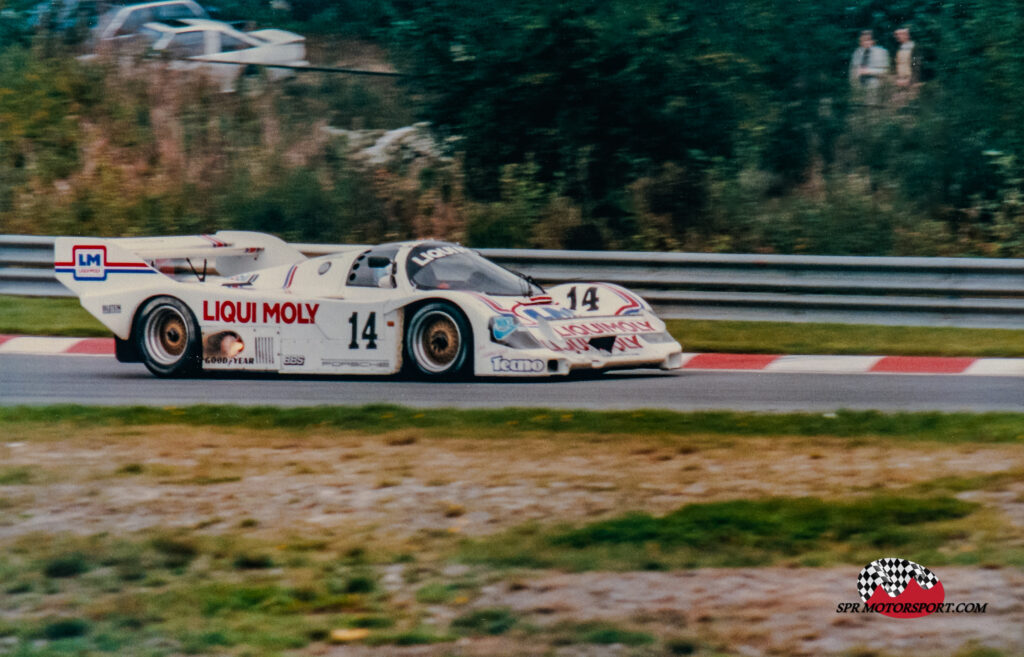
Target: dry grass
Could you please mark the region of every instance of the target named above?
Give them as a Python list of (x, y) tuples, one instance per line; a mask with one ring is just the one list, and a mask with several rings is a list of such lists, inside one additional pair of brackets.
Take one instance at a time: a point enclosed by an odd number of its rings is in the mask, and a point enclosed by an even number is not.
[[(1024, 447), (1017, 445), (891, 445), (881, 439), (689, 436), (682, 438), (528, 433), (507, 438), (428, 438), (411, 441), (409, 431), (372, 435), (334, 430), (290, 432), (162, 425), (129, 428), (83, 427), (59, 435), (43, 425), (16, 426), (0, 449), (6, 480), (3, 537), (38, 530), (127, 531), (156, 526), (203, 527), (219, 532), (249, 519), (256, 524), (246, 529), (268, 538), (293, 533), (340, 537), (359, 527), (364, 538), (408, 542), (435, 531), (482, 536), (532, 521), (573, 523), (637, 509), (660, 515), (688, 503), (777, 496), (841, 497), (848, 494), (898, 492), (917, 486), (916, 493), (990, 490), (1007, 498), (1003, 505), (1015, 512), (1024, 489), (1004, 473), (1024, 470)], [(31, 515), (31, 522), (9, 522), (20, 513)]]
[[(143, 426), (81, 426), (59, 432), (41, 423), (9, 424), (0, 453), (10, 483), (0, 486), (0, 578), (5, 584), (4, 614), (17, 620), (9, 631), (0, 620), (0, 637), (13, 633), (26, 646), (45, 633), (86, 632), (65, 641), (94, 646), (101, 636), (123, 654), (131, 654), (138, 631), (166, 638), (177, 652), (269, 654), (336, 654), (324, 642), (335, 628), (369, 628), (366, 644), (344, 649), (353, 655), (446, 655), (459, 635), (467, 634), (459, 649), (466, 655), (540, 654), (568, 643), (594, 655), (618, 654), (604, 645), (620, 639), (651, 655), (694, 648), (701, 654), (738, 654), (744, 646), (789, 654), (834, 654), (855, 648), (863, 637), (862, 625), (832, 626), (834, 603), (852, 597), (856, 564), (839, 568), (704, 570), (670, 573), (588, 573), (577, 576), (451, 564), (467, 538), (479, 539), (509, 530), (565, 523), (581, 525), (634, 510), (659, 515), (689, 503), (784, 495), (846, 498), (883, 492), (968, 495), (984, 507), (970, 517), (975, 526), (944, 547), (948, 560), (980, 564), (972, 569), (940, 568), (952, 585), (978, 575), (985, 587), (966, 595), (1008, 596), (1017, 584), (1013, 569), (984, 567), (1006, 563), (1007, 549), (1022, 539), (1024, 488), (1013, 475), (1024, 468), (1024, 446), (1017, 444), (948, 444), (926, 441), (903, 447), (883, 438), (690, 435), (684, 437), (526, 431), (495, 439), (461, 427), (452, 438), (411, 429), (374, 433), (316, 427), (299, 430), (216, 428), (169, 423)], [(952, 645), (1004, 633), (1020, 623), (1019, 611), (1007, 610), (953, 627)], [(886, 639), (931, 650), (910, 624), (891, 624)], [(84, 624), (53, 625), (57, 616), (84, 620)]]

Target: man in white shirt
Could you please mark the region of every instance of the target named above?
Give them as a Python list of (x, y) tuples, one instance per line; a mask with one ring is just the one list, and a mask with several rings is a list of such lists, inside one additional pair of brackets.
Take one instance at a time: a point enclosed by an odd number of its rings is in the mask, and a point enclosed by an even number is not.
[(856, 94), (861, 95), (863, 102), (868, 105), (878, 105), (880, 90), (884, 77), (888, 73), (890, 61), (888, 51), (884, 48), (875, 44), (872, 30), (865, 30), (860, 33), (859, 46), (854, 52), (851, 58), (849, 72), (850, 80)]

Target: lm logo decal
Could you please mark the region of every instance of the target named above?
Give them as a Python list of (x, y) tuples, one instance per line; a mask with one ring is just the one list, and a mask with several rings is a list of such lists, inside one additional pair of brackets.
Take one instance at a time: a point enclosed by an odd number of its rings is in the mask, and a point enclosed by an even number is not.
[(157, 273), (143, 262), (108, 262), (107, 257), (107, 250), (105, 245), (75, 245), (72, 249), (72, 261), (55, 263), (55, 273), (71, 273), (75, 281), (106, 281), (108, 274), (127, 273)]
[(105, 247), (75, 247), (73, 250), (73, 258), (75, 265), (74, 278), (77, 280), (104, 280), (106, 277), (106, 251)]

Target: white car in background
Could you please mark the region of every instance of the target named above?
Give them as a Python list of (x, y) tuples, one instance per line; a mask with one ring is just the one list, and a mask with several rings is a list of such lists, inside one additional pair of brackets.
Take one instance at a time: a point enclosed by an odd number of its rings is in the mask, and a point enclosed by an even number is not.
[[(211, 77), (226, 92), (233, 91), (239, 77), (251, 67), (282, 65), (290, 67), (301, 67), (310, 65), (305, 59), (305, 37), (291, 32), (278, 29), (265, 29), (243, 32), (226, 23), (207, 19), (187, 18), (161, 22), (146, 23), (138, 31), (139, 37), (148, 43), (151, 54), (162, 55), (173, 61), (170, 68), (180, 70), (201, 70)], [(293, 71), (287, 68), (267, 68), (267, 75), (271, 80), (293, 75)]]
[(209, 17), (207, 10), (192, 0), (166, 0), (161, 2), (154, 2), (124, 6), (110, 10), (99, 19), (94, 35), (98, 42), (113, 42), (134, 39), (144, 25), (151, 22), (164, 22), (192, 18), (204, 19)]

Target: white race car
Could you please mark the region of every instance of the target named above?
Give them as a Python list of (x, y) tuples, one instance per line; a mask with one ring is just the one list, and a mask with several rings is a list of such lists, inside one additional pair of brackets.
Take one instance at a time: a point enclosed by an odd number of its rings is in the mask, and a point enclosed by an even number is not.
[(79, 297), (82, 305), (115, 334), (118, 361), (144, 363), (157, 377), (194, 375), (204, 369), (320, 374), (391, 374), (404, 370), (430, 378), (567, 375), (570, 371), (652, 367), (672, 370), (681, 366), (682, 350), (644, 300), (620, 286), (606, 283), (566, 283), (546, 291), (530, 279), (502, 268), (466, 247), (431, 240), (352, 247), (312, 259), (274, 236), (253, 232), (223, 231), (209, 236), (105, 239), (81, 237), (59, 237), (55, 244), (56, 277)]

